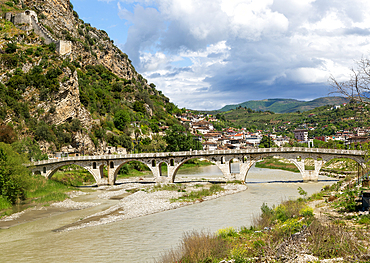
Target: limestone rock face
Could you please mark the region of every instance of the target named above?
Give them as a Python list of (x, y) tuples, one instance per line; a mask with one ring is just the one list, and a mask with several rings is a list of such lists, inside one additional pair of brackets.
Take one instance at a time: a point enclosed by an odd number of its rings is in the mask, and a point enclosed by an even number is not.
[(54, 97), (53, 101), (49, 102), (44, 102), (42, 106), (45, 110), (49, 112), (52, 107), (55, 107), (55, 113), (48, 115), (48, 120), (53, 124), (59, 125), (60, 124), (71, 120), (75, 118), (79, 119), (84, 127), (90, 130), (92, 125), (93, 121), (90, 114), (81, 104), (79, 97), (79, 89), (77, 72), (72, 73), (70, 69), (67, 67), (63, 69), (64, 74), (68, 79), (68, 80), (60, 84), (59, 92)]

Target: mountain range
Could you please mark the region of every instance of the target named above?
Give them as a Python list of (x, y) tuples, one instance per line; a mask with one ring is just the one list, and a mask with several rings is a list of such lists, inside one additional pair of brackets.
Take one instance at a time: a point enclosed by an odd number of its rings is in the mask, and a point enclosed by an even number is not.
[(271, 111), (277, 113), (286, 113), (300, 111), (307, 111), (321, 106), (330, 105), (337, 105), (349, 102), (347, 98), (336, 96), (332, 96), (330, 97), (325, 97), (319, 98), (309, 101), (301, 101), (294, 99), (276, 99), (254, 100), (248, 101), (238, 104), (231, 105), (227, 105), (217, 111), (224, 112), (241, 107), (249, 108), (253, 110), (267, 111)]

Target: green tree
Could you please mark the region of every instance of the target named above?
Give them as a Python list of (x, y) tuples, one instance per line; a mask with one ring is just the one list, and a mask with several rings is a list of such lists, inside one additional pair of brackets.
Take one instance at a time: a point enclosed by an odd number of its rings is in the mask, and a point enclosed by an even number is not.
[(269, 148), (274, 146), (275, 144), (271, 138), (267, 136), (264, 135), (261, 140), (259, 146), (259, 148)]
[(17, 48), (17, 44), (15, 43), (8, 43), (6, 48), (5, 49), (5, 53), (9, 54), (14, 53), (16, 52)]
[(124, 110), (119, 110), (114, 114), (114, 118), (113, 120), (115, 127), (119, 130), (124, 131), (127, 127), (131, 120), (129, 114)]
[(36, 161), (43, 160), (47, 160), (48, 158), (47, 154), (43, 154), (40, 149), (40, 147), (36, 140), (29, 138), (31, 137), (27, 137), (23, 139), (12, 144), (13, 149), (19, 154), (22, 154), (27, 156), (28, 160), (34, 159), (32, 160)]
[(0, 195), (7, 200), (14, 204), (26, 197), (26, 191), (29, 187), (30, 183), (30, 172), (26, 166), (22, 165), (26, 162), (23, 157), (14, 151), (10, 145), (4, 143), (0, 143)]
[(144, 102), (140, 101), (135, 101), (133, 107), (134, 111), (143, 113), (144, 115), (146, 112), (146, 110), (144, 106)]
[(71, 123), (71, 130), (74, 132), (80, 131), (82, 128), (82, 124), (80, 120), (78, 119), (73, 119)]
[(200, 142), (195, 140), (193, 135), (192, 135), (188, 132), (186, 132), (184, 127), (176, 124), (166, 131), (166, 136), (165, 134), (164, 138), (167, 143), (166, 151), (189, 151), (190, 149), (197, 150), (201, 150), (202, 146)]

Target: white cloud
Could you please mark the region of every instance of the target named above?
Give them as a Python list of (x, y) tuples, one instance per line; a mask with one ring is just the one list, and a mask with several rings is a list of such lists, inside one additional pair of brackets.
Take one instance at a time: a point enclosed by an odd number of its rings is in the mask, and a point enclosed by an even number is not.
[[(134, 5), (132, 12), (118, 5), (121, 18), (129, 21), (132, 25), (129, 30), (128, 37), (123, 49), (133, 61), (138, 70), (181, 107), (202, 108), (217, 108), (223, 104), (241, 102), (246, 100), (288, 96), (300, 99), (328, 95), (323, 87), (327, 86), (327, 78), (332, 74), (342, 80), (353, 61), (369, 54), (370, 46), (368, 38), (370, 34), (370, 2), (365, 0), (202, 0), (128, 0), (119, 2)], [(182, 64), (185, 60), (191, 62)]]

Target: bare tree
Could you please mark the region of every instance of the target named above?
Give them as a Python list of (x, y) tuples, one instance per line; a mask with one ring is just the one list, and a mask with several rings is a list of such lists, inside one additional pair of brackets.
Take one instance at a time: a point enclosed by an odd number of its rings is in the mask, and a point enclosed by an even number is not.
[(337, 81), (332, 74), (329, 78), (329, 82), (334, 90), (330, 93), (338, 93), (352, 101), (360, 102), (366, 104), (370, 105), (370, 59), (364, 58), (356, 62), (357, 67), (351, 69), (351, 73), (349, 77), (349, 80), (341, 82)]

